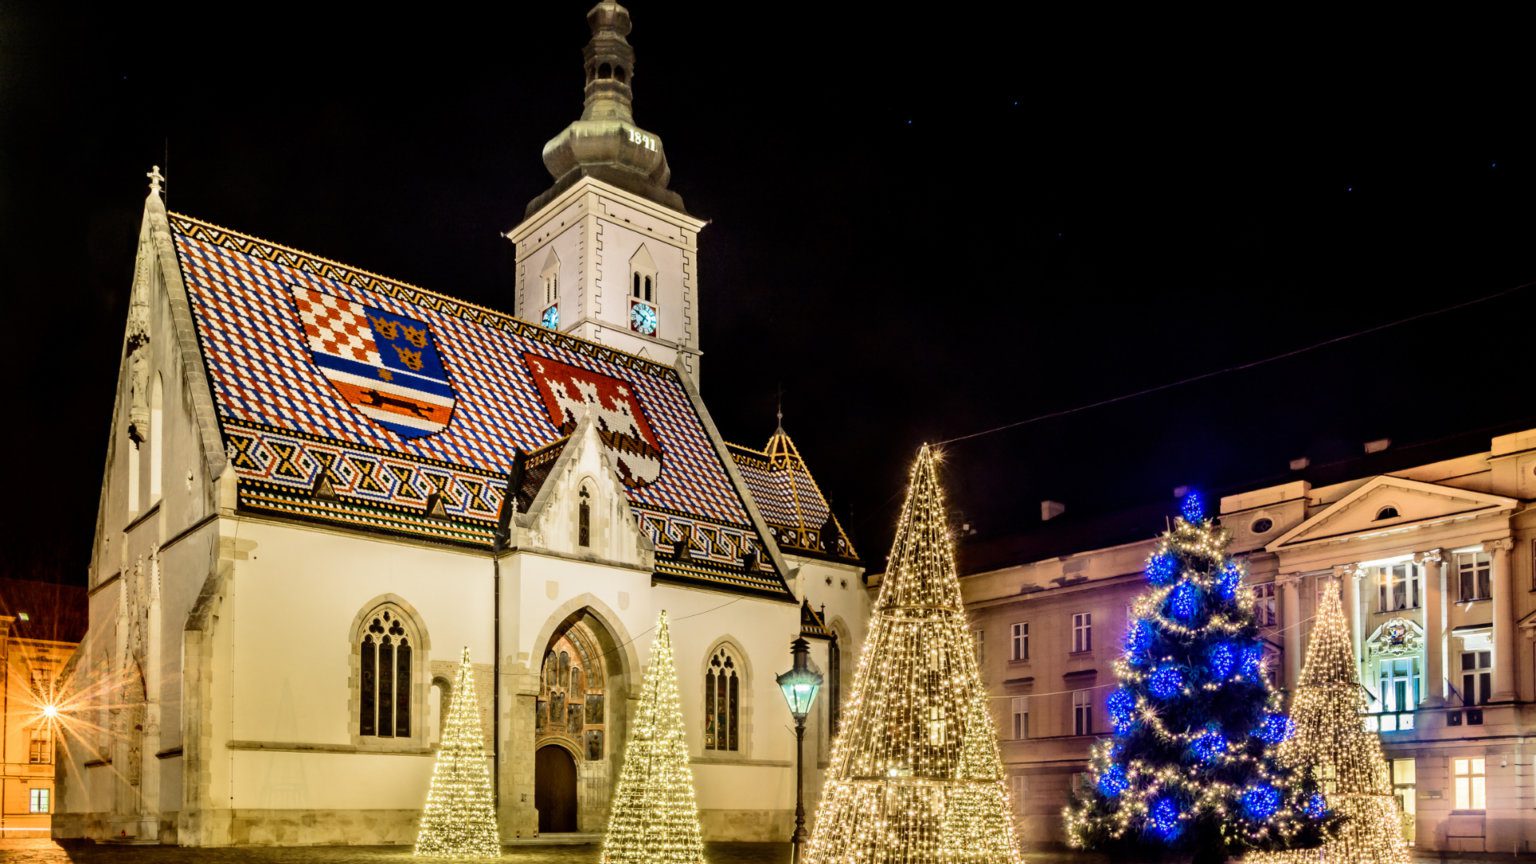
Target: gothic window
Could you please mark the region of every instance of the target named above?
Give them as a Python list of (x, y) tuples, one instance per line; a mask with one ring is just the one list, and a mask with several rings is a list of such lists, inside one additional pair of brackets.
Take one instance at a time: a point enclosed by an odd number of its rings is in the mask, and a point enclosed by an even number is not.
[(412, 736), (414, 660), (418, 640), (413, 627), (400, 608), (391, 603), (384, 603), (364, 618), (356, 640), (359, 656), (358, 734), (365, 737), (403, 739)]
[(829, 730), (834, 737), (839, 729), (841, 708), (841, 653), (838, 639), (835, 634), (829, 643), (828, 652), (828, 672), (827, 689)]
[(710, 657), (705, 676), (705, 750), (736, 752), (740, 750), (740, 698), (743, 668), (730, 646), (720, 646)]
[(582, 547), (589, 547), (591, 543), (591, 515), (590, 496), (587, 489), (584, 485), (579, 492), (577, 543)]

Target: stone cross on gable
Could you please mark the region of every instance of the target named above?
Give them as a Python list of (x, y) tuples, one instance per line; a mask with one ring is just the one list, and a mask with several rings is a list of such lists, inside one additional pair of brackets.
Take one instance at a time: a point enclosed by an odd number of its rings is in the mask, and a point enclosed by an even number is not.
[(158, 165), (154, 165), (151, 172), (145, 175), (150, 181), (150, 193), (159, 194), (162, 190), (162, 183), (166, 178), (160, 173), (160, 169)]

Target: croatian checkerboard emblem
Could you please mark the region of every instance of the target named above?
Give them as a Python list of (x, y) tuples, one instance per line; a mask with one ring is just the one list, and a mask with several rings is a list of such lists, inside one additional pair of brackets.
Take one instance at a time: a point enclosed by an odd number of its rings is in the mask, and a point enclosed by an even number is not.
[(407, 439), (431, 435), (448, 427), (457, 397), (441, 359), (437, 343), (428, 325), (418, 320), (300, 286), (290, 286), (313, 361), (347, 403), (374, 422)]
[(656, 481), (660, 474), (664, 456), (662, 448), (631, 385), (621, 379), (534, 354), (525, 354), (524, 358), (541, 395), (544, 406), (552, 422), (566, 435), (574, 431), (582, 412), (589, 409), (593, 411), (602, 442), (614, 458), (622, 480), (628, 487), (640, 487)]

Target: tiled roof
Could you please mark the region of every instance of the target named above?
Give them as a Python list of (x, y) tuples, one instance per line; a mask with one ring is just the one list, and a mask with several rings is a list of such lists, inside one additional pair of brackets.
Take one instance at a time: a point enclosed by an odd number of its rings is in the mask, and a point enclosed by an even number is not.
[(820, 612), (812, 608), (807, 600), (802, 600), (801, 609), (801, 636), (805, 638), (813, 638), (831, 640), (837, 638), (835, 633), (825, 622), (825, 606), (823, 605)]
[[(240, 507), (466, 544), (489, 545), (514, 452), (540, 452), (571, 432), (581, 412), (593, 412), (641, 526), (658, 543), (657, 576), (779, 595), (789, 593), (711, 436), (676, 369), (555, 332), (476, 306), (174, 214), (170, 221), (227, 449), (238, 475)], [(682, 549), (682, 554), (662, 556), (662, 548)]]
[(733, 444), (728, 445), (740, 472), (780, 548), (790, 553), (853, 562), (858, 561), (857, 554), (789, 436), (779, 427), (762, 451)]

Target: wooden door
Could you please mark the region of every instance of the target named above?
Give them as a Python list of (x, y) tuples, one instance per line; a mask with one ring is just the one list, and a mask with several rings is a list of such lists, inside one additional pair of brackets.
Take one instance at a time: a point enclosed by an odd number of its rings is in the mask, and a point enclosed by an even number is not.
[(536, 752), (535, 779), (535, 803), (538, 813), (538, 826), (540, 833), (576, 832), (577, 828), (577, 804), (576, 767), (571, 754), (562, 747), (550, 745), (539, 748)]

